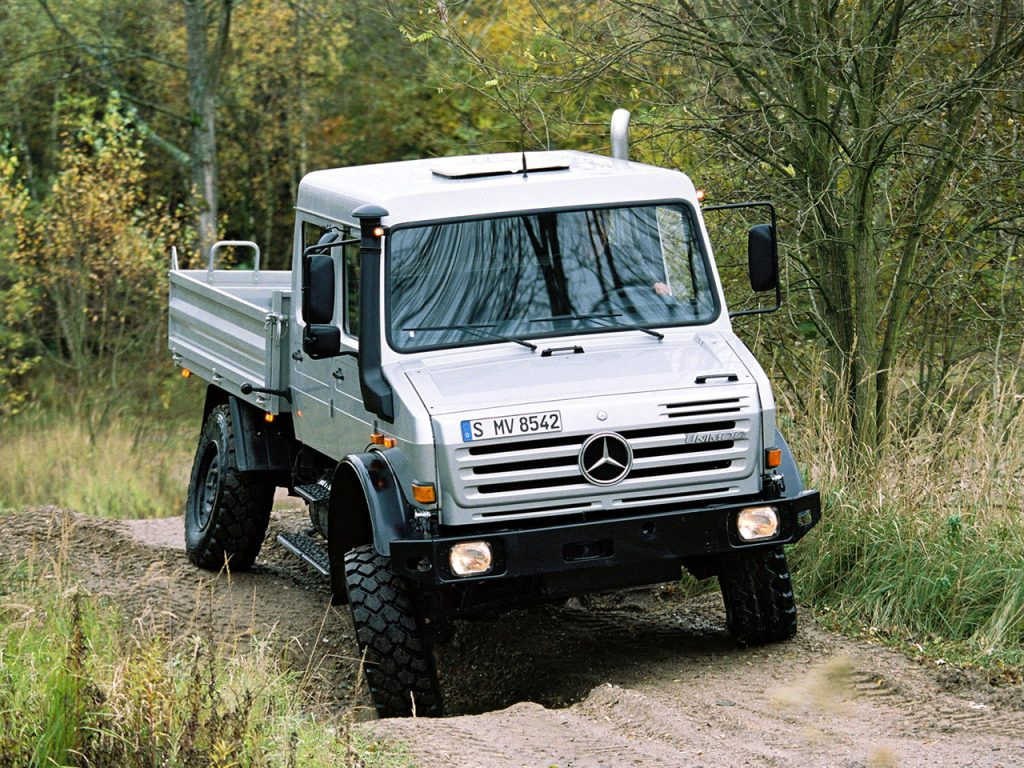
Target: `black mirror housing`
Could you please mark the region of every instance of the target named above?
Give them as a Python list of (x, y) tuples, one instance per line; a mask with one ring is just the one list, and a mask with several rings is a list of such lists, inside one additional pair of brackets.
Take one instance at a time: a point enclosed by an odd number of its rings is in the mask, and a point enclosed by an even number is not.
[(340, 352), (341, 333), (340, 328), (332, 324), (307, 324), (304, 329), (303, 336), (303, 350), (311, 359), (322, 359), (339, 356)]
[(308, 324), (314, 325), (331, 323), (334, 315), (334, 304), (336, 291), (333, 259), (328, 255), (317, 254), (306, 256), (305, 283), (303, 287), (303, 319)]
[(777, 248), (777, 243), (773, 226), (769, 224), (760, 224), (750, 228), (748, 232), (748, 265), (750, 284), (753, 291), (760, 292), (775, 290), (778, 285)]

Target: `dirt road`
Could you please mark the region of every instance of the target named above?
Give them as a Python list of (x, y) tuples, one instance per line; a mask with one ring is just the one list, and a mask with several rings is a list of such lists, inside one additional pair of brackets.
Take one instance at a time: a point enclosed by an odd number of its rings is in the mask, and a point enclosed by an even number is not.
[[(762, 649), (740, 650), (728, 638), (717, 596), (685, 600), (670, 588), (627, 592), (561, 606), (515, 612), (495, 620), (460, 624), (451, 643), (438, 651), (438, 661), (451, 718), (364, 722), (360, 727), (378, 736), (404, 740), (423, 767), (597, 766), (1024, 766), (1024, 688), (991, 683), (983, 674), (939, 665), (920, 666), (879, 646), (836, 636), (817, 627), (805, 609), (799, 634), (793, 641)], [(111, 596), (134, 619), (174, 635), (188, 629), (228, 640), (267, 635), (299, 664), (307, 665), (327, 707), (364, 701), (355, 686), (356, 650), (346, 611), (329, 609), (326, 584), (273, 541), (278, 530), (302, 530), (306, 524), (302, 511), (276, 511), (262, 556), (251, 574), (217, 575), (197, 571), (184, 558), (180, 520), (117, 522), (85, 518), (47, 509), (0, 516), (0, 560), (58, 552), (63, 529), (70, 565), (89, 590)]]

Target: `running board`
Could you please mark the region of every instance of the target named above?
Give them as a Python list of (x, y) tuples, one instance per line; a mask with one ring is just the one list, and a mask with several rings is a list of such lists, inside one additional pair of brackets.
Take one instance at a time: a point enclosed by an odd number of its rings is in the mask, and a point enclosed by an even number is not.
[(320, 543), (303, 534), (293, 533), (282, 534), (277, 535), (277, 541), (287, 550), (297, 556), (309, 565), (321, 575), (326, 577), (330, 576), (329, 556)]

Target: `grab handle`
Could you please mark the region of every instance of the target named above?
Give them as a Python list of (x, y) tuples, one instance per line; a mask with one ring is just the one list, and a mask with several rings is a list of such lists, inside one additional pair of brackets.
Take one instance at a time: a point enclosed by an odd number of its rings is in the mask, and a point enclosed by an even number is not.
[(225, 247), (248, 247), (253, 249), (255, 253), (253, 272), (258, 273), (260, 269), (260, 249), (256, 242), (240, 240), (226, 240), (216, 242), (211, 246), (209, 254), (208, 271), (208, 275), (211, 276), (214, 270), (215, 252), (219, 249)]

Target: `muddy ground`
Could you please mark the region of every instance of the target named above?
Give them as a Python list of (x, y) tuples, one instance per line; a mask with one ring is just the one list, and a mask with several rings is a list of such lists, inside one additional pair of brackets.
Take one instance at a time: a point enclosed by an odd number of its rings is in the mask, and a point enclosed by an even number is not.
[(356, 689), (357, 652), (347, 608), (330, 609), (326, 582), (275, 542), (276, 532), (304, 530), (309, 523), (300, 509), (277, 509), (262, 555), (250, 574), (214, 575), (194, 569), (183, 556), (181, 519), (116, 522), (83, 517), (50, 508), (0, 516), (0, 563), (29, 556), (50, 557), (63, 546), (74, 571), (89, 591), (110, 596), (132, 620), (174, 636), (188, 630), (230, 641), (268, 635), (294, 663), (308, 669), (322, 707), (363, 707), (361, 728), (377, 736), (405, 741), (420, 767), (591, 766), (1024, 766), (1024, 688), (942, 664), (920, 665), (877, 645), (844, 638), (819, 628), (806, 608), (795, 640), (761, 649), (741, 650), (726, 636), (721, 602), (714, 594), (686, 599), (673, 589), (638, 590), (509, 614), (495, 620), (460, 623), (451, 642), (437, 652), (450, 716), (442, 719), (371, 721), (364, 692)]

